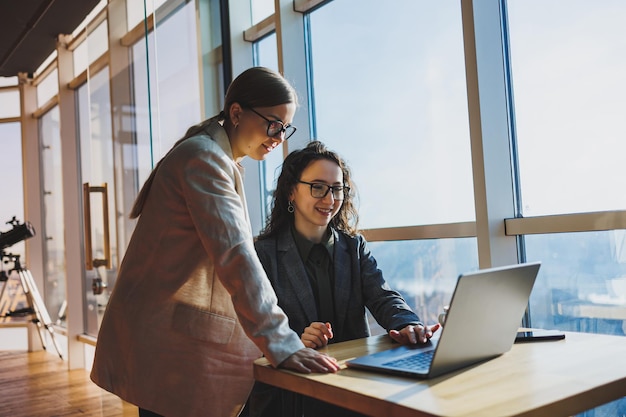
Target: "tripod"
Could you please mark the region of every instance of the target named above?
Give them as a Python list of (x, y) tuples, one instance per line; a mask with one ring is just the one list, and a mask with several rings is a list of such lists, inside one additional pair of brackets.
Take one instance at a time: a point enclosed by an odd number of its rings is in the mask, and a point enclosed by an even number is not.
[(25, 316), (29, 315), (33, 316), (31, 321), (37, 325), (38, 331), (43, 348), (46, 349), (46, 344), (45, 331), (48, 331), (51, 340), (60, 358), (63, 359), (62, 353), (55, 336), (52, 321), (30, 271), (21, 265), (19, 255), (9, 254), (2, 251), (1, 256), (2, 260), (6, 259), (14, 264), (13, 268), (9, 270), (7, 275), (2, 270), (2, 280), (6, 281), (0, 294), (0, 300), (1, 300), (7, 288), (9, 275), (14, 271), (18, 274), (22, 288), (28, 302), (29, 307), (6, 313), (5, 317), (9, 316)]

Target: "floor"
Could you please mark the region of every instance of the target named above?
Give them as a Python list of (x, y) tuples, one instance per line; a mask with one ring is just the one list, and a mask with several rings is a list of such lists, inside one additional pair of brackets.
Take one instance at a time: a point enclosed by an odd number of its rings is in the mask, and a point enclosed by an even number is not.
[(116, 396), (101, 389), (91, 382), (85, 369), (68, 371), (66, 362), (53, 353), (46, 351), (31, 352), (21, 351), (0, 351), (0, 417), (72, 417), (76, 416), (103, 417), (138, 417), (137, 407), (124, 402)]

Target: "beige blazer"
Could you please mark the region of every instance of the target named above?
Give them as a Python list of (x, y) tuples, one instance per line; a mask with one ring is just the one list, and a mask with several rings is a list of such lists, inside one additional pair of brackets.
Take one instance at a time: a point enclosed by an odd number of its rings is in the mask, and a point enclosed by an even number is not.
[(206, 133), (185, 140), (166, 156), (159, 168), (126, 253), (105, 312), (98, 337), (91, 379), (101, 387), (138, 406), (169, 417), (202, 416), (237, 416), (253, 385), (252, 361), (263, 354), (276, 366), (293, 353), (304, 347), (297, 334), (290, 330), (286, 316), (278, 306), (276, 296), (256, 255), (245, 201), (240, 167), (234, 162), (228, 136), (217, 122), (206, 127)]

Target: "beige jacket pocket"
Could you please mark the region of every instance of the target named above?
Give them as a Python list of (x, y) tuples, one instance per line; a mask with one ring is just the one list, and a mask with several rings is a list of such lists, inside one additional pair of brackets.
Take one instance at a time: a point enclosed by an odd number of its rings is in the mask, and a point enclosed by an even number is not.
[(228, 344), (232, 338), (236, 324), (235, 319), (214, 313), (184, 304), (179, 303), (175, 307), (172, 322), (172, 326), (173, 330), (180, 332), (190, 337), (200, 340), (218, 344)]

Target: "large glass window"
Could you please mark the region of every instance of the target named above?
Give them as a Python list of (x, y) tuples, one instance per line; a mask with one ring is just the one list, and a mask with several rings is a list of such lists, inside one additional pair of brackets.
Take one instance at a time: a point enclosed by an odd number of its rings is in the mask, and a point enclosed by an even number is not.
[[(85, 188), (83, 190), (86, 236), (90, 238), (86, 259), (92, 265), (85, 270), (85, 287), (87, 334), (96, 335), (110, 292), (114, 286), (118, 263), (116, 231), (115, 227), (118, 214), (115, 197), (114, 165), (109, 72), (108, 67), (94, 75), (77, 91), (78, 119), (81, 159), (81, 180)], [(105, 262), (99, 263), (95, 260), (110, 260), (110, 266)]]
[[(623, 40), (626, 36), (626, 3), (616, 0), (609, 0), (591, 4), (581, 0), (508, 0), (507, 4), (512, 82), (522, 213), (525, 217), (626, 209), (626, 177), (623, 171), (623, 156), (626, 152), (626, 139), (621, 125), (626, 110), (626, 45)], [(626, 232), (622, 230), (598, 231), (526, 235), (523, 240), (527, 261), (542, 261), (540, 273), (530, 298), (530, 317), (532, 326), (577, 331), (624, 335), (626, 330)], [(586, 416), (621, 416), (626, 408), (626, 401), (621, 400), (587, 412)]]
[(37, 103), (39, 107), (43, 106), (50, 100), (58, 94), (58, 71), (55, 67), (37, 86)]
[[(357, 187), (360, 228), (368, 229), (471, 221), (475, 219), (460, 4), (456, 2), (394, 1), (392, 7), (380, 8), (380, 2), (345, 0), (328, 3), (310, 14), (310, 37), (314, 136), (341, 154), (347, 160)], [(370, 248), (390, 286), (399, 291), (424, 322), (434, 324), (444, 305), (448, 305), (458, 274), (478, 268), (476, 238), (370, 242)], [(380, 333), (380, 327), (371, 322), (373, 333)]]
[(18, 81), (17, 77), (0, 77), (0, 87), (3, 86), (17, 86), (18, 82)]
[[(15, 217), (20, 223), (28, 219), (24, 219), (24, 195), (22, 167), (22, 149), (21, 134), (20, 130), (21, 126), (17, 121), (10, 123), (0, 123), (0, 181), (2, 181), (2, 191), (0, 195), (2, 202), (0, 205), (0, 232), (5, 232), (11, 229), (11, 226), (6, 223)], [(20, 242), (6, 249), (12, 253), (18, 255), (24, 258), (24, 242)]]
[(20, 98), (18, 89), (0, 89), (0, 119), (4, 118), (17, 117), (20, 115)]
[(508, 14), (517, 139), (524, 215), (529, 216), (566, 213), (626, 209), (626, 176), (624, 172), (624, 156), (626, 152), (626, 136), (622, 125), (626, 111), (626, 24), (626, 3), (619, 0), (609, 0), (591, 3), (583, 0), (508, 0)]
[(624, 335), (626, 331), (626, 230), (615, 230), (603, 232), (589, 232), (537, 235), (525, 236), (528, 261), (542, 261), (541, 274), (533, 290), (530, 307), (532, 323), (534, 327)]
[(133, 73), (133, 98), (135, 106), (137, 142), (139, 159), (138, 165), (141, 172), (140, 185), (144, 182), (153, 166), (186, 131), (188, 127), (201, 121), (200, 73), (199, 73), (195, 10), (193, 2), (187, 4), (175, 13), (155, 25), (155, 30), (144, 39), (132, 47)]
[(157, 9), (168, 0), (126, 0), (127, 14), (127, 26), (129, 30), (140, 24)]
[(378, 264), (385, 278), (393, 289), (401, 293), (403, 297), (424, 323), (433, 324), (438, 321), (438, 314), (443, 311), (443, 307), (449, 304), (458, 277), (461, 273), (478, 269), (476, 238), (460, 238), (458, 239), (446, 239), (403, 241), (370, 242), (369, 247)]
[(351, 166), (360, 195), (361, 227), (370, 228), (457, 222), (474, 220), (473, 192), (460, 3), (405, 0), (393, 1), (393, 7), (382, 7), (379, 0), (343, 0), (329, 3), (310, 14), (310, 33), (316, 137), (344, 156)]
[[(260, 174), (261, 182), (262, 204), (261, 211), (262, 217), (264, 220), (271, 209), (271, 205), (273, 200), (272, 196), (280, 170), (284, 156), (284, 148), (282, 143), (269, 154), (265, 160), (260, 162), (261, 176)], [(278, 71), (277, 41), (276, 34), (272, 33), (255, 43), (255, 64), (273, 69)]]
[(256, 24), (273, 14), (275, 10), (275, 0), (250, 0), (252, 8), (252, 25)]
[[(509, 0), (508, 5), (511, 63), (521, 184), (522, 211), (525, 216), (626, 209), (626, 177), (623, 173), (623, 156), (626, 152), (626, 140), (621, 124), (626, 108), (626, 57), (623, 39), (626, 35), (626, 30), (621, 23), (626, 17), (626, 4), (618, 1), (607, 1), (596, 4), (590, 9), (587, 1), (527, 1)], [(615, 280), (626, 273), (620, 247), (624, 244), (622, 231), (525, 236), (528, 259), (541, 260), (544, 264), (531, 299), (531, 319), (534, 326), (574, 327), (581, 330), (623, 334), (622, 324), (605, 326), (603, 321), (608, 313), (596, 314), (601, 305), (620, 305), (624, 311), (626, 303), (613, 289)], [(575, 308), (564, 308), (566, 299), (570, 303), (583, 303)], [(578, 320), (563, 319), (571, 314), (577, 314)]]
[(108, 40), (107, 21), (105, 20), (89, 33), (85, 41), (84, 41), (74, 50), (73, 57), (73, 61), (74, 75), (77, 76), (87, 69), (92, 62), (93, 62), (108, 50)]
[(37, 231), (43, 236), (44, 248), (44, 300), (50, 315), (53, 321), (61, 319), (63, 314), (62, 307), (66, 298), (66, 277), (63, 193), (62, 166), (62, 156), (60, 130), (60, 113), (57, 105), (39, 119), (40, 142), (42, 151), (42, 186), (44, 217), (43, 230)]

